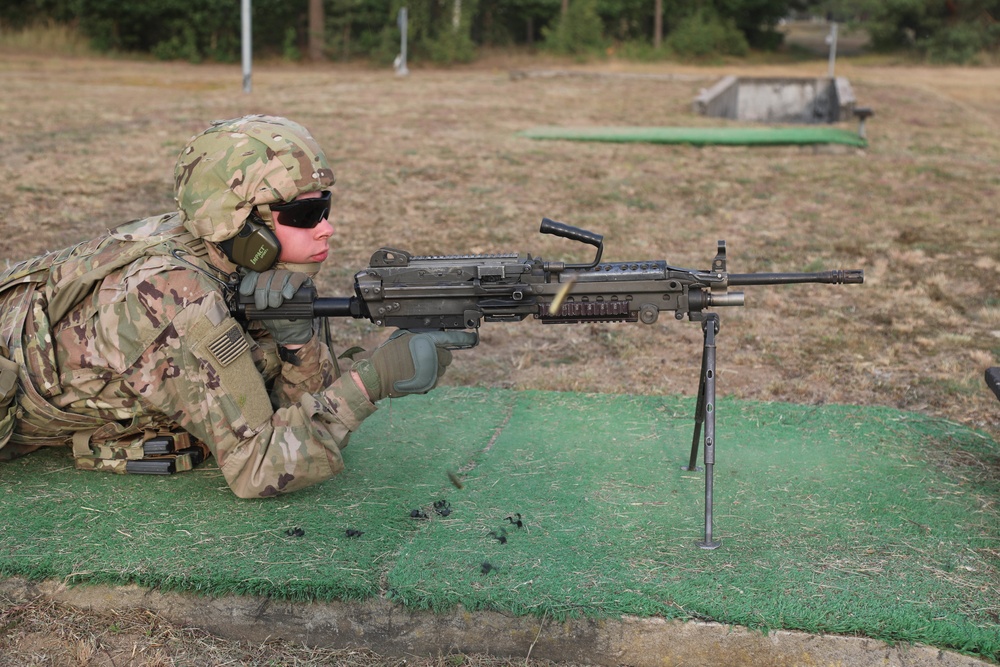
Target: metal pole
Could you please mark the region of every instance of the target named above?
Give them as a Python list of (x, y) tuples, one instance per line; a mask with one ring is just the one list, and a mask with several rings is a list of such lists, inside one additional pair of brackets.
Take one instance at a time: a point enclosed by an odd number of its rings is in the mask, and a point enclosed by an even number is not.
[(397, 57), (394, 64), (397, 76), (407, 76), (409, 72), (407, 66), (407, 28), (408, 22), (407, 7), (402, 7), (399, 11), (397, 19), (397, 24), (400, 30), (401, 38), (400, 54)]
[(251, 93), (252, 69), (252, 42), (251, 19), (251, 0), (241, 0), (242, 56), (243, 80), (243, 93)]
[(829, 54), (828, 75), (830, 79), (834, 78), (836, 56), (838, 25), (836, 22), (831, 22), (830, 32), (827, 38), (827, 41), (830, 47)]

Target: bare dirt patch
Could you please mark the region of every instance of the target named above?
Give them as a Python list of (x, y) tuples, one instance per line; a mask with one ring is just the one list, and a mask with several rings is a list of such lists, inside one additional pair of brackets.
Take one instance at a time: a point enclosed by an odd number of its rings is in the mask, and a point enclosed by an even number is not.
[[(255, 74), (253, 94), (242, 95), (239, 67), (3, 56), (0, 65), (0, 193), (6, 203), (0, 239), (0, 264), (75, 243), (124, 221), (172, 210), (172, 166), (183, 143), (212, 120), (259, 112), (287, 115), (307, 125), (327, 149), (337, 173), (334, 252), (320, 279), (323, 294), (344, 296), (376, 247), (390, 245), (421, 254), (523, 251), (549, 259), (585, 259), (589, 249), (535, 233), (543, 215), (605, 234), (607, 260), (667, 259), (673, 265), (708, 268), (718, 239), (728, 240), (731, 272), (863, 268), (865, 286), (747, 288), (747, 307), (723, 310), (718, 352), (720, 396), (769, 401), (887, 405), (934, 415), (1000, 436), (1000, 407), (983, 382), (983, 369), (1000, 361), (1000, 116), (1000, 69), (906, 68), (839, 62), (837, 73), (850, 79), (861, 104), (875, 108), (868, 150), (820, 148), (751, 148), (537, 142), (515, 136), (517, 131), (540, 125), (701, 125), (715, 122), (690, 114), (696, 92), (726, 74), (823, 76), (826, 63), (752, 67), (631, 66), (612, 62), (590, 67), (590, 71), (684, 74), (660, 80), (607, 76), (511, 79), (501, 61), (449, 71), (415, 69), (408, 79), (367, 68), (261, 66)], [(691, 395), (697, 388), (701, 332), (697, 324), (662, 319), (652, 326), (485, 324), (479, 348), (459, 355), (445, 383), (506, 388)], [(4, 656), (28, 656), (13, 664), (139, 664), (116, 658), (104, 663), (92, 627), (78, 639), (10, 634), (43, 609), (4, 603)], [(366, 322), (341, 320), (332, 323), (337, 346), (372, 345), (386, 334)], [(30, 642), (63, 642), (65, 658), (40, 650)], [(147, 663), (165, 647), (146, 644)], [(201, 638), (185, 639), (194, 656)]]
[(336, 665), (340, 667), (400, 667), (404, 665), (419, 667), (511, 667), (529, 664), (539, 667), (555, 664), (545, 660), (512, 660), (456, 653), (429, 658), (416, 656), (389, 658), (358, 648), (332, 649), (308, 647), (277, 639), (260, 643), (224, 640), (198, 629), (178, 626), (149, 611), (103, 612), (83, 610), (74, 606), (41, 599), (14, 602), (0, 597), (0, 667), (202, 667), (206, 665), (253, 665), (282, 666)]

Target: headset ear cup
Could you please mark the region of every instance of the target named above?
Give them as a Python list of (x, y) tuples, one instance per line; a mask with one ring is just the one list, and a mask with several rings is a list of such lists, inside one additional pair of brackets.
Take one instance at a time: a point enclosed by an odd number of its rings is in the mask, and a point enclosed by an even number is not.
[(277, 261), (281, 251), (281, 245), (273, 231), (261, 222), (249, 218), (236, 236), (221, 242), (220, 246), (230, 260), (239, 266), (259, 272), (269, 270)]

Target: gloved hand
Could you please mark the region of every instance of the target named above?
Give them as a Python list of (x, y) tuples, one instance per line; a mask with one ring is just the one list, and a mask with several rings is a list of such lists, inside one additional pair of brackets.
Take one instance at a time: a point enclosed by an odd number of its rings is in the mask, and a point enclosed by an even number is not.
[(261, 321), (264, 326), (271, 334), (277, 344), (282, 347), (299, 346), (309, 342), (314, 333), (313, 320), (304, 318), (291, 320), (285, 319), (266, 319)]
[(434, 388), (452, 360), (451, 349), (474, 347), (478, 341), (477, 333), (464, 331), (433, 331), (417, 333), (401, 329), (396, 332), (373, 352), (369, 360), (357, 362), (353, 368), (360, 376), (371, 401), (375, 402), (386, 397), (399, 397), (407, 394), (425, 393)]
[(312, 283), (310, 276), (304, 273), (298, 273), (285, 270), (272, 270), (261, 272), (245, 270), (239, 288), (240, 294), (244, 296), (254, 295), (254, 309), (261, 310), (280, 307), (286, 298), (290, 300), (303, 285)]
[[(282, 306), (285, 299), (290, 299), (302, 286), (312, 283), (310, 278), (307, 274), (281, 270), (258, 272), (249, 270), (244, 272), (239, 288), (240, 295), (254, 297), (254, 306), (258, 311)], [(291, 320), (287, 319), (265, 319), (261, 321), (279, 346), (301, 345), (307, 343), (313, 336), (313, 323), (311, 319), (304, 318)]]

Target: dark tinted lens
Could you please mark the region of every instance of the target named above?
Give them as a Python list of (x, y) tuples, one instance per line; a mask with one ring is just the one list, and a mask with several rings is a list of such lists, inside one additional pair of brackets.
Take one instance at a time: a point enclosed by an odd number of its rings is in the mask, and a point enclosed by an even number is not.
[(316, 198), (299, 199), (292, 202), (270, 206), (271, 210), (277, 214), (277, 220), (280, 225), (302, 228), (313, 228), (329, 215), (331, 199), (331, 191), (324, 191), (320, 197)]

